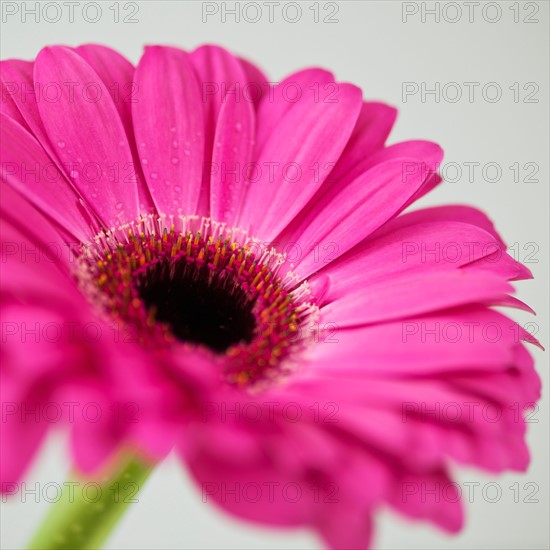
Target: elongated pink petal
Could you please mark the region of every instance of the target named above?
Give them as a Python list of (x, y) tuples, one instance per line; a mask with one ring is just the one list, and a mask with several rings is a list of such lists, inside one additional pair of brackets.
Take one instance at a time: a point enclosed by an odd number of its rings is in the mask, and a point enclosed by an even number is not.
[(373, 166), (389, 160), (404, 158), (403, 167), (403, 182), (409, 178), (421, 176), (423, 181), (426, 181), (434, 175), (439, 167), (443, 156), (443, 152), (440, 146), (433, 142), (422, 140), (411, 140), (394, 144), (379, 150), (374, 154), (359, 161), (351, 171), (344, 178), (344, 183), (353, 179)]
[[(432, 222), (413, 225), (396, 229), (368, 239), (335, 261), (330, 257), (325, 257), (328, 252), (321, 251), (318, 261), (327, 267), (320, 273), (330, 276), (331, 283), (328, 301), (349, 292), (356, 291), (366, 278), (371, 283), (390, 279), (395, 276), (412, 276), (423, 273), (442, 271), (453, 271), (475, 260), (482, 262), (494, 252), (500, 250), (498, 241), (488, 232), (476, 226), (459, 222)], [(496, 265), (488, 261), (486, 265)]]
[[(356, 167), (356, 165), (378, 151), (382, 149), (395, 121), (397, 114), (396, 109), (383, 103), (375, 102), (364, 102), (354, 130), (342, 155), (328, 179), (333, 183), (343, 178)], [(330, 184), (326, 181), (324, 187)]]
[[(34, 136), (51, 160), (44, 168), (43, 178), (55, 181), (56, 177), (55, 167), (49, 164), (55, 165), (60, 174), (67, 174), (61, 161), (57, 156), (54, 148), (50, 142), (39, 111), (38, 104), (43, 102), (50, 103), (59, 101), (59, 91), (62, 85), (71, 86), (80, 84), (73, 81), (64, 82), (63, 84), (53, 81), (40, 82), (34, 80), (34, 63), (18, 60), (8, 60), (0, 63), (0, 71), (8, 89), (7, 105), (13, 104), (6, 113), (12, 118), (17, 121)], [(89, 205), (83, 204), (81, 208), (86, 211), (85, 216), (95, 218), (96, 214), (91, 212)], [(14, 104), (19, 112), (19, 117), (14, 111)], [(66, 181), (71, 182), (71, 178), (65, 175)], [(90, 223), (94, 225), (98, 222), (95, 219)]]
[[(2, 255), (3, 267), (0, 287), (5, 296), (30, 304), (42, 304), (46, 306), (57, 306), (61, 309), (63, 305), (76, 304), (85, 309), (86, 302), (77, 288), (71, 272), (71, 253), (65, 241), (48, 226), (38, 212), (31, 212), (32, 206), (25, 212), (32, 221), (32, 230), (20, 225), (15, 225), (13, 220), (3, 214), (0, 224), (2, 235)], [(43, 230), (37, 235), (31, 231), (39, 228)], [(36, 277), (36, 272), (40, 272), (41, 277)]]
[[(345, 549), (354, 550), (363, 550), (371, 546), (373, 527), (373, 520), (369, 511), (362, 511), (340, 502), (339, 504), (328, 508), (327, 512), (319, 522), (318, 529), (324, 542), (326, 543), (328, 548), (335, 550)], [(346, 524), (346, 529), (342, 529), (342, 524)]]
[[(478, 374), (477, 378), (485, 391), (483, 396), (471, 383), (469, 388), (455, 382), (461, 375), (437, 376), (409, 376), (401, 378), (367, 377), (350, 379), (335, 373), (326, 378), (318, 377), (306, 379), (293, 385), (292, 392), (299, 391), (302, 395), (294, 399), (308, 398), (322, 403), (330, 400), (338, 405), (336, 415), (338, 425), (331, 428), (349, 433), (384, 452), (399, 458), (402, 464), (415, 468), (431, 467), (443, 463), (450, 457), (463, 463), (475, 465), (491, 471), (502, 471), (506, 469), (523, 470), (529, 461), (524, 442), (526, 424), (521, 413), (526, 405), (524, 387), (533, 384), (532, 371), (523, 367), (521, 371), (503, 370), (497, 373)], [(500, 399), (486, 389), (489, 380), (503, 382), (510, 392)]]
[[(248, 111), (246, 103), (251, 104), (245, 96), (245, 87), (247, 83), (247, 75), (241, 61), (222, 47), (211, 45), (204, 45), (191, 52), (189, 57), (200, 83), (200, 91), (205, 119), (204, 160), (206, 166), (213, 162), (212, 171), (221, 169), (214, 157), (220, 160), (216, 150), (218, 138), (219, 117), (221, 111), (227, 102), (232, 102), (236, 104), (243, 115)], [(212, 195), (210, 188), (211, 182), (210, 173), (206, 170), (203, 176), (198, 212), (204, 215), (209, 215), (210, 200)], [(217, 194), (220, 189), (216, 189)]]
[[(52, 90), (56, 83), (44, 82), (35, 83), (33, 76), (34, 63), (20, 60), (7, 60), (0, 62), (0, 72), (2, 81), (5, 86), (6, 96), (17, 108), (21, 117), (25, 122), (24, 126), (32, 131), (49, 154), (52, 151), (43, 126), (38, 109), (38, 101), (43, 101), (44, 89)], [(8, 114), (13, 115), (13, 104)], [(53, 95), (51, 99), (56, 99)], [(13, 117), (17, 120), (17, 116)], [(2, 110), (4, 113), (4, 106)]]
[(48, 424), (39, 417), (38, 420), (22, 414), (21, 407), (25, 406), (32, 411), (39, 401), (41, 396), (33, 392), (22, 396), (20, 392), (21, 384), (13, 383), (3, 372), (2, 383), (0, 387), (0, 394), (4, 413), (4, 417), (0, 425), (0, 437), (2, 441), (0, 448), (0, 492), (9, 494), (17, 491), (18, 485), (25, 471), (29, 467), (41, 444), (48, 428)]
[(358, 292), (339, 298), (322, 309), (325, 320), (329, 319), (340, 327), (361, 325), (409, 317), (420, 314), (472, 303), (486, 303), (499, 302), (504, 295), (513, 291), (513, 287), (502, 278), (492, 273), (480, 274), (457, 270), (456, 271), (436, 273), (429, 277), (424, 276), (395, 278), (373, 284), (366, 279)]
[(131, 117), (131, 106), (136, 100), (136, 89), (133, 81), (134, 67), (126, 58), (114, 50), (105, 46), (93, 44), (86, 44), (75, 48), (76, 53), (85, 60), (100, 77), (105, 85), (113, 101), (130, 141), (133, 142), (133, 131)]
[(246, 86), (243, 95), (245, 100), (252, 102), (257, 109), (259, 104), (265, 95), (268, 89), (268, 80), (264, 73), (261, 70), (261, 69), (247, 59), (239, 58), (239, 60), (242, 66), (246, 76)]
[[(57, 249), (60, 253), (55, 256), (66, 270), (71, 260), (72, 252), (67, 245), (73, 245), (78, 244), (75, 240), (74, 236), (48, 218), (38, 210), (22, 195), (3, 181), (1, 189), (2, 201), (0, 201), (1, 221), (23, 235), (29, 240), (30, 248), (38, 248), (46, 243)], [(4, 257), (7, 264), (11, 255), (18, 255), (15, 251), (6, 250)]]
[[(38, 105), (39, 111), (50, 142), (64, 168), (66, 175), (108, 227), (115, 226), (136, 219), (139, 213), (136, 177), (131, 152), (123, 126), (110, 94), (99, 76), (78, 54), (65, 47), (50, 47), (42, 50), (37, 58), (34, 69), (35, 82), (57, 82), (60, 87), (60, 100), (55, 102), (40, 101)], [(62, 86), (70, 81), (72, 86)]]
[(210, 187), (210, 214), (213, 219), (233, 225), (236, 221), (241, 206), (248, 181), (245, 173), (245, 168), (252, 158), (255, 117), (251, 103), (237, 100), (234, 96), (229, 96), (222, 106), (217, 123), (214, 150), (212, 158), (212, 173)]
[(395, 215), (407, 200), (418, 188), (424, 180), (424, 173), (421, 169), (404, 177), (404, 166), (412, 164), (432, 166), (441, 159), (442, 152), (439, 147), (429, 144), (423, 157), (393, 159), (374, 166), (341, 191), (336, 187), (328, 191), (300, 221), (299, 226), (282, 238), (283, 242), (296, 242), (303, 253), (294, 268), (301, 276), (306, 277), (320, 267), (315, 256), (315, 247), (328, 242), (336, 243), (333, 257), (340, 256), (367, 237)]
[(446, 205), (420, 209), (406, 213), (393, 220), (381, 229), (376, 235), (380, 235), (399, 228), (427, 222), (462, 222), (477, 226), (492, 234), (502, 247), (506, 245), (496, 230), (493, 221), (489, 219), (487, 215), (479, 209), (466, 205)]
[(147, 47), (138, 65), (135, 75), (137, 90), (137, 102), (133, 103), (132, 112), (138, 152), (151, 194), (159, 213), (170, 214), (181, 212), (188, 215), (196, 213), (201, 187), (204, 155), (203, 112), (199, 86), (187, 53), (175, 48), (155, 46)]
[[(456, 490), (453, 494), (453, 482), (446, 471), (442, 470), (424, 471), (417, 473), (405, 473), (396, 485), (396, 489), (390, 500), (393, 508), (407, 517), (414, 519), (428, 519), (448, 532), (455, 533), (461, 529), (464, 521), (461, 499), (457, 497)], [(447, 490), (446, 499), (442, 498), (442, 489)], [(426, 493), (430, 490), (435, 491), (434, 493)]]
[(35, 138), (16, 122), (2, 114), (0, 118), (1, 122), (0, 131), (2, 146), (0, 153), (0, 160), (2, 164), (2, 180), (15, 189), (39, 209), (68, 231), (77, 239), (84, 241), (90, 240), (93, 234), (88, 218), (83, 213), (80, 198), (63, 174), (59, 172), (56, 166), (46, 154)]
[(488, 271), (499, 275), (507, 280), (513, 281), (534, 278), (528, 267), (527, 267), (516, 260), (502, 249), (498, 249), (482, 258), (473, 261), (464, 266), (464, 270)]
[[(428, 373), (471, 371), (498, 371), (514, 363), (514, 345), (524, 338), (523, 332), (509, 319), (501, 314), (486, 308), (470, 306), (448, 312), (444, 312), (354, 329), (337, 328), (327, 341), (311, 349), (311, 360), (315, 362), (315, 369), (329, 372), (348, 371), (380, 376), (405, 375), (420, 375)], [(322, 326), (332, 322), (330, 318), (321, 317), (320, 322)], [(366, 363), (361, 349), (369, 349), (369, 358)]]
[(361, 104), (361, 95), (359, 90), (351, 85), (341, 84), (338, 91), (338, 101), (334, 103), (313, 102), (305, 99), (298, 102), (276, 126), (257, 159), (257, 169), (260, 174), (259, 178), (251, 176), (243, 213), (241, 217), (241, 225), (253, 227), (253, 233), (268, 240), (274, 239), (281, 230), (285, 228), (314, 194), (326, 177), (315, 168), (321, 163), (337, 161), (353, 129)]
[(131, 148), (137, 182), (140, 209), (142, 213), (149, 213), (155, 211), (149, 191), (146, 185), (135, 144), (134, 130), (132, 122), (132, 106), (137, 100), (137, 84), (133, 81), (135, 69), (127, 59), (114, 50), (105, 46), (94, 44), (85, 44), (74, 49), (94, 70), (100, 77), (108, 90), (122, 122)]
[(14, 120), (28, 131), (29, 128), (25, 120), (12, 96), (21, 93), (19, 83), (12, 81), (6, 82), (4, 79), (4, 62), (0, 62), (0, 74), (1, 78), (0, 87), (1, 96), (0, 107), (0, 113)]
[(324, 102), (337, 102), (338, 87), (333, 74), (323, 69), (317, 68), (311, 68), (291, 74), (279, 83), (269, 87), (259, 105), (258, 114), (258, 129), (256, 141), (256, 150), (258, 155), (277, 126), (288, 112), (303, 101), (309, 104)]

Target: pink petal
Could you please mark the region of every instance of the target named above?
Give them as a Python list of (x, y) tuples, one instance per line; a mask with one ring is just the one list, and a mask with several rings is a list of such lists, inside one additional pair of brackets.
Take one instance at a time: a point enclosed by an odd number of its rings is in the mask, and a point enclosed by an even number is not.
[[(418, 375), (436, 372), (441, 373), (467, 370), (498, 371), (511, 364), (514, 357), (514, 347), (524, 336), (510, 319), (492, 310), (480, 307), (469, 306), (451, 311), (377, 325), (353, 329), (338, 328), (332, 330), (327, 341), (323, 340), (309, 351), (308, 356), (314, 366), (315, 372), (346, 372), (371, 376)], [(333, 321), (322, 317), (319, 322), (322, 328)], [(368, 350), (367, 358), (363, 350)]]
[(462, 222), (477, 226), (483, 229), (492, 235), (505, 248), (505, 244), (495, 227), (493, 221), (489, 219), (487, 215), (479, 209), (466, 205), (446, 205), (421, 209), (406, 213), (393, 220), (383, 228), (378, 234), (382, 234), (395, 229), (427, 222), (446, 221)]
[(18, 391), (17, 385), (10, 382), (7, 376), (3, 373), (0, 389), (3, 417), (0, 427), (0, 438), (2, 442), (0, 446), (0, 492), (10, 494), (17, 490), (17, 485), (30, 465), (42, 442), (48, 428), (48, 424), (39, 418), (37, 422), (31, 414), (22, 416), (21, 407), (25, 406), (32, 411), (40, 402), (41, 396), (40, 392), (27, 394), (23, 397)]
[[(47, 229), (38, 236), (8, 217), (3, 215), (1, 220), (3, 265), (2, 269), (1, 290), (4, 296), (29, 304), (38, 304), (63, 307), (72, 304), (76, 304), (85, 309), (86, 305), (71, 273), (71, 262), (75, 260), (67, 245), (59, 235), (49, 228), (39, 214), (30, 212), (31, 205), (26, 213), (33, 222), (33, 229), (42, 228)], [(41, 277), (35, 276), (38, 271)]]
[(113, 459), (120, 450), (124, 437), (125, 428), (123, 403), (112, 400), (101, 383), (91, 380), (83, 379), (58, 391), (57, 398), (59, 402), (78, 403), (75, 409), (74, 420), (70, 425), (71, 431), (70, 443), (74, 465), (80, 473), (86, 475), (95, 474), (94, 478), (98, 478), (101, 473), (99, 469), (108, 467), (108, 462)]
[(240, 225), (251, 226), (255, 235), (271, 241), (286, 226), (309, 200), (327, 176), (314, 168), (322, 163), (336, 162), (349, 138), (358, 115), (361, 104), (361, 94), (359, 89), (347, 84), (340, 84), (338, 102), (334, 103), (315, 102), (309, 99), (299, 100), (274, 129), (257, 159), (260, 178), (251, 177)]
[[(0, 62), (0, 69), (2, 76), (2, 81), (5, 82), (9, 90), (13, 91), (9, 96), (18, 108), (21, 117), (25, 122), (24, 127), (30, 129), (49, 155), (54, 159), (53, 149), (50, 144), (39, 113), (38, 106), (38, 101), (43, 101), (44, 88), (53, 90), (55, 86), (56, 82), (39, 82), (35, 83), (33, 75), (34, 67), (34, 63), (20, 60), (7, 60)], [(13, 107), (11, 111), (13, 114)]]
[(179, 211), (187, 215), (195, 214), (201, 188), (204, 152), (203, 117), (203, 106), (201, 102), (199, 85), (195, 77), (189, 56), (186, 52), (175, 48), (152, 46), (146, 48), (136, 70), (137, 102), (131, 107), (138, 151), (151, 195), (159, 213), (172, 214)]
[(103, 81), (111, 97), (131, 143), (133, 142), (133, 130), (131, 118), (131, 105), (136, 101), (134, 96), (136, 91), (133, 81), (134, 67), (126, 58), (114, 50), (105, 46), (93, 44), (86, 44), (75, 48), (75, 52), (87, 62)]
[(41, 211), (54, 220), (80, 241), (90, 241), (93, 235), (88, 217), (84, 215), (80, 202), (80, 197), (46, 154), (40, 145), (31, 134), (13, 120), (2, 114), (0, 118), (2, 122), (0, 132), (3, 146), (0, 155), (2, 166), (2, 179), (24, 196)]
[(258, 107), (268, 88), (268, 79), (258, 67), (247, 59), (239, 58), (241, 64), (245, 73), (247, 82), (246, 87), (245, 96), (248, 101), (252, 101), (255, 107)]
[(503, 279), (491, 273), (482, 274), (458, 271), (434, 273), (430, 278), (425, 275), (413, 277), (408, 276), (391, 278), (371, 285), (367, 277), (361, 286), (361, 291), (343, 296), (322, 309), (324, 319), (334, 322), (340, 327), (362, 325), (409, 317), (420, 314), (473, 303), (490, 303), (513, 291), (513, 287)]
[(452, 222), (421, 223), (388, 231), (380, 231), (335, 261), (322, 250), (318, 260), (328, 266), (321, 272), (331, 278), (330, 292), (327, 300), (331, 300), (348, 292), (356, 292), (360, 285), (367, 279), (373, 284), (397, 276), (412, 276), (427, 273), (431, 275), (437, 271), (453, 271), (469, 263), (489, 255), (499, 248), (499, 244), (492, 235), (476, 226), (464, 223)]
[(457, 498), (457, 492), (453, 493), (453, 482), (446, 472), (434, 470), (415, 474), (405, 472), (396, 485), (395, 492), (391, 497), (391, 503), (393, 508), (407, 517), (414, 519), (428, 519), (447, 531), (453, 533), (457, 532), (461, 529), (464, 520), (461, 500)]
[(296, 242), (302, 253), (293, 270), (305, 278), (320, 267), (315, 250), (320, 244), (325, 246), (329, 242), (336, 244), (333, 257), (340, 256), (372, 233), (396, 214), (407, 200), (418, 188), (424, 180), (425, 175), (421, 169), (404, 177), (403, 167), (407, 164), (424, 164), (432, 166), (441, 159), (442, 152), (440, 148), (430, 144), (422, 157), (393, 159), (374, 166), (351, 183), (342, 192), (336, 185), (315, 202), (309, 213), (300, 220), (299, 227), (294, 227), (291, 234), (287, 234), (280, 239), (284, 242)]
[(239, 102), (232, 96), (228, 96), (223, 104), (218, 118), (215, 137), (215, 145), (212, 160), (212, 173), (210, 187), (210, 214), (214, 220), (234, 225), (242, 203), (247, 183), (244, 171), (245, 167), (252, 158), (255, 116), (251, 103), (244, 101)]
[(494, 273), (510, 281), (530, 279), (534, 276), (528, 268), (513, 258), (503, 250), (499, 249), (492, 253), (465, 265), (463, 270), (472, 271), (481, 271)]
[(6, 62), (0, 62), (1, 89), (2, 99), (0, 103), (0, 113), (13, 119), (28, 131), (30, 129), (18, 108), (17, 105), (12, 96), (21, 93), (20, 89), (20, 85), (18, 82), (10, 81), (9, 82), (4, 80), (5, 74), (4, 67)]
[(436, 187), (441, 184), (443, 180), (439, 174), (435, 173), (428, 176), (425, 180), (423, 184), (412, 197), (408, 200), (403, 209), (404, 210), (409, 206), (421, 198), (425, 195), (430, 192)]
[[(396, 109), (383, 103), (373, 102), (364, 102), (357, 122), (349, 141), (341, 157), (329, 178), (333, 183), (347, 175), (362, 161), (382, 148), (394, 124), (397, 114)], [(323, 185), (328, 187), (328, 181)]]
[[(73, 236), (67, 233), (60, 227), (53, 224), (20, 194), (7, 184), (3, 184), (1, 189), (2, 199), (0, 203), (1, 222), (12, 230), (17, 232), (29, 241), (28, 246), (30, 250), (39, 248), (49, 243), (56, 252), (53, 256), (55, 262), (59, 262), (68, 273), (69, 263), (74, 260), (73, 252), (69, 250), (68, 244), (76, 244)], [(12, 259), (16, 261), (26, 261), (25, 254), (19, 255), (20, 250), (16, 249), (12, 251), (5, 247), (4, 256), (7, 264)], [(1, 239), (7, 241), (9, 234), (5, 228)]]
[(114, 50), (105, 46), (96, 44), (86, 44), (78, 47), (74, 50), (89, 64), (102, 80), (109, 92), (123, 124), (132, 152), (136, 174), (140, 207), (142, 213), (154, 212), (153, 204), (141, 170), (138, 154), (134, 146), (135, 142), (132, 120), (132, 104), (137, 101), (137, 86), (133, 81), (135, 68), (127, 59)]
[[(55, 95), (59, 87), (57, 82), (35, 82), (33, 74), (34, 70), (34, 63), (18, 60), (8, 60), (0, 63), (3, 81), (5, 80), (11, 92), (7, 100), (15, 104), (20, 116), (15, 113), (12, 105), (8, 114), (15, 120), (20, 122), (22, 126), (33, 135), (52, 161), (45, 164), (46, 172), (43, 179), (51, 178), (57, 173), (51, 164), (57, 166), (59, 174), (64, 174), (65, 170), (49, 140), (38, 108), (38, 102), (52, 103), (52, 99), (57, 99)], [(95, 218), (96, 214), (91, 212), (88, 205), (82, 204), (81, 209), (86, 218)], [(94, 220), (90, 222), (95, 227), (98, 223)], [(69, 183), (70, 178), (66, 178)]]
[[(57, 158), (62, 162), (66, 174), (99, 216), (110, 227), (134, 220), (139, 214), (136, 177), (134, 172), (132, 155), (123, 126), (109, 92), (95, 71), (78, 55), (70, 49), (56, 46), (43, 49), (37, 57), (34, 70), (35, 82), (74, 83), (74, 87), (60, 85), (61, 92), (60, 100), (55, 102), (39, 101), (38, 108), (50, 142), (55, 149)], [(88, 93), (92, 95), (97, 101), (89, 100)]]
[[(282, 491), (291, 482), (305, 492), (309, 488), (290, 477), (283, 471), (279, 470), (268, 464), (266, 460), (253, 465), (247, 463), (242, 467), (234, 466), (221, 459), (210, 457), (205, 453), (193, 460), (186, 457), (191, 473), (198, 483), (203, 502), (220, 506), (223, 510), (241, 518), (274, 526), (284, 526), (289, 527), (312, 523), (313, 510), (311, 504), (314, 497), (310, 490), (296, 502), (289, 502)], [(250, 498), (243, 498), (241, 492), (250, 490)], [(230, 491), (237, 489), (238, 499)], [(293, 487), (290, 487), (289, 494), (295, 495), (291, 491)], [(261, 486), (265, 482), (271, 485)]]
[(364, 550), (371, 547), (372, 534), (373, 528), (373, 521), (370, 514), (344, 505), (344, 503), (340, 503), (330, 508), (319, 523), (318, 528), (322, 537), (328, 548), (335, 550)]
[(326, 70), (317, 68), (312, 68), (293, 73), (274, 86), (269, 88), (259, 106), (258, 113), (258, 131), (256, 141), (256, 152), (260, 153), (273, 132), (288, 112), (303, 101), (309, 104), (337, 100), (335, 93), (338, 89), (338, 85), (334, 80), (334, 76)]
[[(247, 77), (243, 66), (239, 59), (221, 47), (210, 45), (205, 45), (194, 50), (189, 56), (201, 87), (200, 92), (205, 118), (204, 161), (206, 166), (213, 162), (213, 169), (222, 170), (216, 163), (214, 156), (220, 160), (216, 150), (218, 138), (219, 116), (221, 111), (226, 103), (231, 102), (238, 106), (239, 116), (249, 117), (249, 108), (253, 107), (244, 95), (244, 89), (247, 83)], [(204, 172), (198, 211), (204, 215), (208, 215), (212, 193), (210, 189), (209, 172)], [(241, 122), (246, 125), (248, 121)]]

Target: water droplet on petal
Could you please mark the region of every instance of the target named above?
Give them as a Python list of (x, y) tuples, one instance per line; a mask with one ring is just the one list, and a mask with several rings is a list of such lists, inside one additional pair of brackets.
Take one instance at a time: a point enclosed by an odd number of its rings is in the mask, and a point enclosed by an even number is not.
[(154, 172), (152, 174), (151, 172), (151, 177), (152, 179), (156, 179), (158, 178), (158, 174)]
[(179, 192), (183, 191), (182, 190), (181, 186), (177, 185), (174, 187), (174, 191), (179, 193)]
[(190, 150), (188, 149), (184, 149), (184, 154), (187, 156), (191, 155), (190, 154)]
[(168, 180), (165, 180), (165, 184), (166, 186), (170, 186), (171, 184), (172, 183)]
[(117, 210), (121, 210), (123, 206), (123, 204), (124, 203), (120, 202), (116, 204), (115, 207)]
[(242, 130), (242, 124), (239, 122), (238, 121), (235, 125), (235, 129), (238, 133), (239, 132)]
[(172, 157), (171, 160), (172, 164), (176, 165), (177, 164), (179, 163), (179, 158), (177, 157)]
[(175, 139), (172, 143), (172, 147), (175, 148), (179, 147), (178, 146), (178, 141), (176, 140)]
[(215, 147), (219, 147), (218, 148), (222, 146), (222, 145), (221, 141), (217, 141), (215, 145), (217, 146)]
[(172, 132), (176, 132), (176, 127), (173, 127), (169, 130)]
[(63, 149), (65, 146), (66, 145), (64, 141), (58, 141), (57, 145), (58, 145), (59, 148)]
[(71, 178), (76, 179), (80, 176), (79, 175), (78, 171), (74, 170), (71, 170), (70, 173)]
[(146, 146), (146, 143), (145, 142), (141, 142), (140, 146), (143, 148), (147, 147)]
[(145, 165), (149, 162), (148, 161), (146, 158), (142, 158), (144, 159), (141, 159), (142, 164)]

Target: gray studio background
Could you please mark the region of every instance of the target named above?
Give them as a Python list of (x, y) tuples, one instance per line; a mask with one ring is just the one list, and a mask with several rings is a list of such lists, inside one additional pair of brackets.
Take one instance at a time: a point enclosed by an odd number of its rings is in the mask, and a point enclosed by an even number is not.
[[(226, 3), (226, 8), (239, 8), (240, 23), (229, 13), (223, 22), (221, 3), (176, 0), (133, 2), (99, 2), (103, 13), (95, 23), (84, 20), (82, 6), (76, 7), (72, 24), (65, 7), (60, 20), (54, 23), (55, 7), (37, 22), (32, 14), (22, 18), (23, 6), (12, 16), (14, 2), (2, 2), (1, 57), (32, 59), (45, 44), (103, 43), (119, 50), (135, 64), (145, 43), (163, 43), (191, 49), (202, 43), (218, 43), (260, 64), (274, 82), (297, 69), (315, 65), (332, 69), (340, 80), (355, 82), (364, 90), (365, 98), (383, 100), (401, 109), (391, 142), (415, 138), (433, 139), (444, 147), (451, 181), (421, 201), (423, 205), (466, 202), (487, 211), (506, 240), (535, 275), (535, 280), (517, 284), (518, 296), (537, 310), (536, 319), (522, 312), (511, 313), (518, 322), (535, 322), (542, 344), (548, 347), (549, 130), (548, 126), (549, 6), (547, 2), (488, 2), (453, 3), (382, 1), (300, 2), (301, 18), (295, 7), (275, 6), (273, 23), (269, 21), (268, 7), (262, 2)], [(533, 459), (527, 474), (495, 477), (460, 468), (458, 481), (480, 483), (472, 501), (467, 503), (467, 524), (461, 535), (450, 537), (422, 523), (409, 523), (384, 510), (379, 515), (375, 547), (387, 549), (416, 548), (548, 548), (549, 459), (548, 354), (531, 347), (544, 385), (544, 396), (528, 434)], [(166, 460), (154, 473), (108, 542), (108, 549), (200, 548), (225, 549), (319, 548), (319, 541), (308, 531), (277, 532), (236, 521), (202, 502), (200, 494), (175, 459)], [(25, 505), (16, 499), (1, 505), (1, 548), (21, 549), (49, 507), (47, 502), (35, 503), (31, 495)], [(64, 481), (69, 467), (64, 436), (52, 436), (27, 477), (28, 484)], [(503, 494), (498, 502), (491, 502), (494, 493), (483, 494), (484, 484), (498, 482)], [(422, 83), (431, 88), (439, 81), (440, 96), (421, 96)], [(469, 100), (466, 82), (475, 82), (473, 101)], [(478, 163), (471, 182), (467, 163)], [(404, 82), (414, 92), (403, 100)], [(88, 8), (87, 19), (95, 19), (98, 11)], [(533, 485), (539, 488), (533, 498), (526, 499)], [(519, 499), (510, 487), (519, 483)], [(496, 182), (495, 164), (503, 172)], [(464, 95), (456, 102), (457, 86), (455, 82)], [(493, 101), (498, 86), (503, 97)], [(517, 162), (519, 173), (509, 168)]]

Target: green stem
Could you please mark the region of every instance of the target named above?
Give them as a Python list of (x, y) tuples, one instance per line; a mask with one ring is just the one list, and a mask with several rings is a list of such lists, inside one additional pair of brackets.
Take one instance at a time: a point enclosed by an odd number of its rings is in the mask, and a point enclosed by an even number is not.
[(100, 483), (75, 477), (73, 481), (64, 483), (61, 498), (55, 502), (28, 547), (29, 550), (80, 550), (101, 548), (110, 533), (131, 503), (138, 502), (137, 496), (140, 489), (152, 470), (152, 466), (134, 455), (125, 455), (125, 457), (114, 466), (108, 476), (103, 478)]

